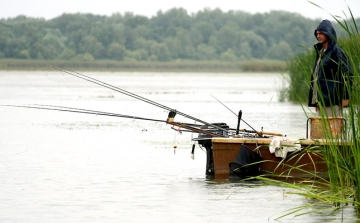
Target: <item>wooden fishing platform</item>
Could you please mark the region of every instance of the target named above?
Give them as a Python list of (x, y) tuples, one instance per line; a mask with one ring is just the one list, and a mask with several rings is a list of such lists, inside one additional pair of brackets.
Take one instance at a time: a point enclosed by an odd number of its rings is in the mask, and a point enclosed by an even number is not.
[[(327, 147), (333, 145), (338, 145), (340, 149), (349, 145), (349, 142), (330, 142), (324, 139), (315, 140), (307, 139), (299, 140), (302, 150), (296, 155), (288, 154), (286, 158), (277, 157), (272, 153), (270, 153), (269, 146), (273, 138), (212, 138), (212, 146), (214, 170), (214, 179), (227, 179), (230, 172), (229, 163), (233, 162), (236, 157), (239, 153), (242, 144), (259, 154), (264, 159), (260, 164), (260, 175), (271, 178), (301, 179), (312, 178), (317, 176), (326, 177), (327, 175), (327, 167), (319, 149), (321, 147)], [(314, 148), (318, 150), (318, 152), (314, 152)]]
[[(306, 132), (310, 132), (310, 139), (287, 139), (283, 134), (271, 132), (257, 131), (250, 131), (239, 128), (240, 117), (236, 133), (225, 130), (230, 130), (228, 126), (224, 123), (219, 123), (207, 124), (201, 127), (190, 127), (181, 123), (174, 122), (175, 112), (172, 112), (165, 123), (188, 129), (199, 133), (199, 138), (192, 139), (198, 142), (200, 146), (205, 147), (207, 153), (206, 176), (218, 179), (231, 179), (236, 176), (242, 179), (254, 176), (261, 176), (269, 178), (300, 181), (315, 178), (327, 178), (328, 176), (326, 163), (323, 157), (323, 153), (328, 148), (334, 146), (341, 150), (349, 146), (349, 142), (343, 140), (342, 129), (346, 122), (342, 117), (327, 119), (333, 136), (331, 141), (325, 139), (325, 131), (321, 124), (321, 118), (315, 117), (308, 119)], [(274, 148), (274, 140), (281, 145)], [(289, 141), (293, 145), (286, 145)], [(238, 116), (241, 117), (241, 110)], [(286, 155), (282, 152), (286, 150)], [(310, 120), (310, 129), (308, 128)]]

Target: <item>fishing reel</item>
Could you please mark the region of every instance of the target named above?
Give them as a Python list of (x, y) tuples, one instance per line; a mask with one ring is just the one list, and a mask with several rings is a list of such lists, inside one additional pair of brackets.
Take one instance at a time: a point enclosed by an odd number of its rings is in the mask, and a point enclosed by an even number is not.
[(166, 121), (167, 123), (171, 123), (174, 122), (174, 119), (176, 115), (176, 110), (170, 110), (169, 115), (168, 113), (168, 117)]

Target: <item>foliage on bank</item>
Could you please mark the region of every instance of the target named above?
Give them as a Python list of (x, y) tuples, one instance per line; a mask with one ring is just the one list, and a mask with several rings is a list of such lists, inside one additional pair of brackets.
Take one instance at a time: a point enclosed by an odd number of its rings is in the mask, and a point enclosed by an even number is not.
[[(0, 20), (0, 59), (59, 60), (68, 60), (86, 62), (101, 60), (136, 61), (172, 61), (183, 60), (206, 61), (225, 61), (229, 62), (267, 59), (276, 60), (287, 60), (291, 55), (303, 51), (299, 46), (308, 46), (314, 42), (312, 31), (320, 21), (305, 18), (298, 14), (281, 11), (259, 14), (252, 14), (241, 11), (234, 11), (224, 12), (219, 9), (206, 9), (190, 15), (183, 8), (175, 8), (165, 12), (159, 11), (156, 16), (150, 18), (130, 13), (122, 14), (117, 13), (110, 16), (102, 16), (90, 14), (65, 14), (50, 20), (22, 16)], [(360, 19), (356, 22), (360, 24)], [(339, 36), (343, 35), (340, 31)]]
[(32, 60), (4, 59), (0, 61), (0, 70), (52, 70), (51, 65), (77, 70), (104, 71), (135, 72), (217, 72), (221, 73), (226, 72), (286, 72), (287, 66), (285, 62), (279, 61), (264, 60), (258, 61), (235, 62), (215, 61), (183, 61), (161, 62), (157, 61), (153, 62), (145, 61), (122, 61), (100, 60), (89, 62), (83, 61), (53, 60), (49, 61), (43, 60)]

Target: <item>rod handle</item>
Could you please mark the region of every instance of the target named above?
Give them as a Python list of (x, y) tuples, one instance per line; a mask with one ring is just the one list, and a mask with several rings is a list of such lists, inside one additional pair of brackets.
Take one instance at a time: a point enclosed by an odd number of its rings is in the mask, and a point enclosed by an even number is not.
[(238, 121), (237, 125), (236, 134), (237, 136), (239, 134), (240, 124), (241, 119), (242, 115), (242, 110), (240, 110), (238, 116)]

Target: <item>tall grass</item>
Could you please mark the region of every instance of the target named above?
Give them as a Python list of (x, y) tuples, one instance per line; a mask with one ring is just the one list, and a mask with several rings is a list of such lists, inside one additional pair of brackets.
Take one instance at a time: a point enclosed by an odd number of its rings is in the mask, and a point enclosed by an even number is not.
[[(350, 10), (351, 18), (348, 20), (343, 20), (338, 17), (333, 16), (333, 19), (345, 30), (348, 35), (346, 39), (339, 40), (338, 43), (346, 53), (353, 68), (352, 85), (350, 92), (350, 104), (343, 116), (346, 121), (346, 129), (344, 129), (344, 135), (334, 136), (331, 133), (331, 129), (327, 120), (328, 117), (324, 114), (321, 115), (322, 120), (322, 128), (324, 131), (324, 139), (328, 142), (328, 146), (320, 146), (321, 152), (328, 169), (328, 177), (325, 181), (317, 179), (306, 182), (309, 184), (293, 185), (282, 185), (295, 189), (293, 193), (302, 195), (308, 198), (318, 200), (310, 205), (305, 205), (292, 210), (288, 214), (299, 213), (310, 208), (306, 213), (313, 212), (320, 208), (310, 209), (314, 207), (324, 207), (324, 205), (330, 209), (340, 209), (348, 204), (353, 204), (360, 217), (360, 132), (359, 128), (360, 124), (359, 118), (360, 112), (360, 80), (359, 76), (360, 64), (360, 37), (358, 28)], [(290, 86), (288, 94), (291, 101), (303, 103), (308, 101), (308, 92), (309, 88), (311, 71), (315, 58), (313, 51), (299, 55), (289, 63)], [(350, 82), (346, 79), (345, 84), (350, 86)], [(305, 111), (308, 108), (302, 107)], [(315, 187), (312, 185), (319, 185)]]

